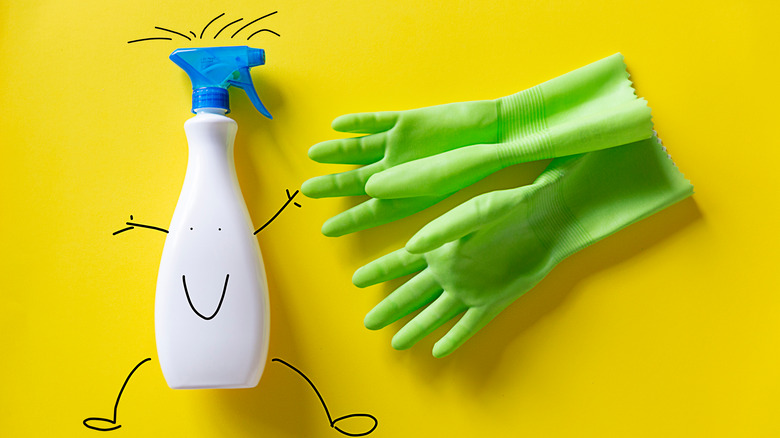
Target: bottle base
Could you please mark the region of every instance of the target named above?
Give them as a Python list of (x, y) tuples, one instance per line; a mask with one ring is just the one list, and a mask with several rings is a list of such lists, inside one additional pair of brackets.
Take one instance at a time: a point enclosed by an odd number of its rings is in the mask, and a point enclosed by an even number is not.
[(257, 386), (260, 379), (249, 382), (176, 382), (172, 383), (166, 382), (171, 389), (179, 390), (198, 389), (240, 389), (253, 388)]
[(176, 390), (185, 390), (208, 389), (247, 389), (256, 387), (257, 383), (253, 384), (221, 384), (205, 385), (201, 384), (189, 385), (169, 385), (170, 388)]

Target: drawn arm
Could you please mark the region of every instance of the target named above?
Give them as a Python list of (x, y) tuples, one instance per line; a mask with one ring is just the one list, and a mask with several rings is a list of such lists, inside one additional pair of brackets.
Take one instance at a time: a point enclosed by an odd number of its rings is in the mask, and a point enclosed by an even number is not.
[(261, 231), (267, 227), (272, 221), (276, 219), (287, 206), (292, 202), (296, 207), (301, 208), (301, 205), (296, 202), (292, 201), (299, 192), (297, 189), (291, 196), (289, 189), (286, 189), (287, 200), (283, 205), (269, 220), (252, 234), (256, 235)]

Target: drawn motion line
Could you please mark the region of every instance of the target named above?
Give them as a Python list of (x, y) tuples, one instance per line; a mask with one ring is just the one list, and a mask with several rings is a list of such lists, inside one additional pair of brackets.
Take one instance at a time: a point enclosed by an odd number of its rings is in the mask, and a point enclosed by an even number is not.
[(235, 37), (239, 32), (252, 24), (265, 18), (273, 15), (279, 12), (275, 11), (273, 12), (265, 15), (259, 18), (254, 20), (243, 26), (231, 36), (231, 39)]
[[(174, 34), (184, 38), (190, 41), (194, 39), (203, 39), (206, 29), (221, 17), (225, 16), (224, 12), (209, 21), (203, 28), (199, 36), (192, 29), (187, 32), (193, 36), (191, 37), (182, 32), (158, 26), (153, 27), (157, 30)], [(229, 37), (232, 39), (235, 37), (243, 30), (255, 23), (265, 18), (269, 17), (278, 13), (278, 11), (274, 11), (251, 21), (247, 24), (241, 27)], [(147, 41), (162, 40), (172, 40), (172, 37), (150, 37), (127, 41), (127, 44)], [(225, 25), (214, 35), (213, 39), (215, 39), (226, 29), (232, 25), (244, 20), (244, 18), (239, 18)], [(247, 40), (260, 33), (265, 32), (271, 33), (279, 37), (280, 34), (270, 29), (265, 28), (252, 33)]]
[(262, 32), (269, 32), (277, 36), (280, 36), (280, 34), (269, 29), (262, 29), (253, 33), (247, 37), (247, 40), (251, 39), (254, 36)]
[(229, 23), (217, 32), (217, 34), (215, 34), (214, 39), (216, 39), (223, 30), (224, 30), (231, 25), (243, 20), (243, 18), (239, 18), (239, 19)]
[(223, 12), (209, 22), (202, 30), (200, 35), (200, 39), (203, 39), (203, 35), (206, 29), (215, 21), (221, 17), (225, 15), (225, 13)]
[(183, 37), (191, 41), (191, 38), (179, 32), (172, 30), (156, 26), (155, 25), (155, 29), (156, 29), (172, 33)]

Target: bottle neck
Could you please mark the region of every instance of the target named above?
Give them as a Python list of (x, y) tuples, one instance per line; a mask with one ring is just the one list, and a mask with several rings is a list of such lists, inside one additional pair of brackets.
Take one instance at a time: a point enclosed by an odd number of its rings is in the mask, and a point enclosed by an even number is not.
[(212, 114), (223, 115), (223, 116), (227, 114), (227, 110), (223, 108), (199, 108), (194, 111), (196, 115), (203, 114)]
[(237, 123), (230, 118), (222, 115), (222, 110), (216, 113), (205, 108), (199, 110), (195, 116), (187, 120), (184, 125), (188, 146), (188, 157), (186, 174), (182, 190), (181, 199), (197, 199), (201, 202), (207, 202), (211, 205), (223, 205), (225, 199), (233, 199), (238, 186), (233, 157), (233, 145), (237, 129)]
[(219, 87), (212, 87), (202, 87), (193, 89), (192, 98), (192, 112), (197, 113), (202, 110), (215, 110), (226, 111), (221, 114), (229, 113), (229, 95), (227, 89)]
[(237, 129), (236, 122), (228, 117), (224, 116), (225, 110), (220, 108), (202, 108), (197, 110), (196, 115), (185, 122), (185, 130), (187, 138), (189, 154), (188, 161), (188, 174), (192, 172), (194, 176), (203, 177), (208, 181), (212, 178), (225, 178), (233, 172), (233, 145)]

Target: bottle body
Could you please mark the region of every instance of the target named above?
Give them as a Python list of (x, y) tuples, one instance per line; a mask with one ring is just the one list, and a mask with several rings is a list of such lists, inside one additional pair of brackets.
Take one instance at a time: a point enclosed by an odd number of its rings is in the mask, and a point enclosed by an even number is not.
[(242, 388), (257, 386), (267, 357), (269, 335), (269, 300), (263, 261), (251, 221), (238, 184), (233, 158), (233, 144), (237, 128), (235, 121), (220, 114), (200, 112), (185, 123), (189, 152), (186, 176), (167, 235), (158, 274), (155, 304), (155, 332), (159, 359), (166, 382), (174, 389), (217, 388)]

